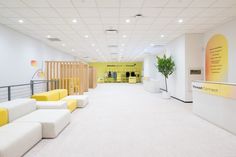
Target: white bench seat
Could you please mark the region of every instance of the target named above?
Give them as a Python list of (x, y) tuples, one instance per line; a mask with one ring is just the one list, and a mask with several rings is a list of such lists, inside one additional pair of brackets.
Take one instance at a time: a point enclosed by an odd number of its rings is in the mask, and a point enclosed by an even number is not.
[(36, 105), (37, 109), (67, 109), (67, 102), (65, 101), (37, 101)]
[(77, 100), (77, 103), (78, 101), (77, 107), (82, 108), (86, 106), (89, 102), (89, 99), (87, 95), (69, 95), (71, 96), (67, 96), (61, 100), (64, 100), (73, 99)]
[(38, 110), (33, 112), (14, 121), (14, 123), (23, 122), (27, 122), (32, 123), (37, 122), (41, 123), (42, 127), (42, 132), (43, 138), (54, 138), (69, 124), (70, 120), (70, 114), (69, 110), (55, 109), (51, 110), (47, 109), (40, 109)]
[(42, 128), (40, 123), (10, 123), (1, 127), (0, 128), (0, 157), (19, 157), (21, 156), (30, 149), (42, 139)]

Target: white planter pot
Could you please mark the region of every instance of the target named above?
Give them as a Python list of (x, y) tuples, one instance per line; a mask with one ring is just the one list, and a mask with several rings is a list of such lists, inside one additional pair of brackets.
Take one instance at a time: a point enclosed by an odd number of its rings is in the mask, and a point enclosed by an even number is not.
[(171, 97), (169, 92), (163, 91), (162, 94), (162, 98), (166, 99), (170, 99)]

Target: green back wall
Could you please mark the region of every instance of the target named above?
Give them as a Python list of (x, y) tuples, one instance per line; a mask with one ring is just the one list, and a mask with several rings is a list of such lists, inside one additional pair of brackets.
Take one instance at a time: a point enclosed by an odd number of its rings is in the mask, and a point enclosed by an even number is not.
[(109, 71), (114, 71), (124, 73), (127, 71), (134, 71), (140, 74), (140, 78), (142, 74), (143, 64), (143, 62), (92, 62), (88, 65), (95, 67), (97, 71), (97, 76), (99, 81), (99, 78), (104, 78), (105, 73), (107, 73)]

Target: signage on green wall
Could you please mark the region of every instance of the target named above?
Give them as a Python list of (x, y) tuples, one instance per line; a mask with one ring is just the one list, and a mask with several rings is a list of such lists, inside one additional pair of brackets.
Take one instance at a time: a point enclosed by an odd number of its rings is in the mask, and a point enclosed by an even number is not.
[(135, 67), (137, 65), (135, 64), (128, 64), (124, 65), (118, 64), (120, 65), (116, 64), (108, 64), (107, 67), (124, 67), (122, 66), (127, 67)]

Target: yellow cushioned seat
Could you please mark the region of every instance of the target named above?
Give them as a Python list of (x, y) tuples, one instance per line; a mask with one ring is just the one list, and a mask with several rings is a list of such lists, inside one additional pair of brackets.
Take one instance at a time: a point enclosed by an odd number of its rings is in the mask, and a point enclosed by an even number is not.
[(69, 112), (73, 112), (77, 107), (77, 100), (70, 99), (64, 100), (62, 100), (67, 102), (67, 109), (71, 111)]
[(61, 99), (67, 96), (68, 96), (68, 92), (67, 89), (55, 89), (57, 90), (52, 90), (59, 93), (59, 99)]
[(32, 98), (38, 101), (48, 101), (48, 93), (44, 92), (46, 93), (41, 93), (32, 95), (31, 98)]
[(59, 101), (60, 99), (60, 97), (59, 92), (58, 92), (54, 90), (48, 92), (49, 94), (49, 98), (50, 100), (48, 101)]
[(4, 108), (0, 108), (0, 127), (8, 123), (9, 122), (8, 117), (8, 110)]
[[(32, 98), (37, 100), (38, 101), (57, 101), (61, 100), (67, 96), (68, 96), (68, 92), (67, 89), (56, 89), (58, 90), (53, 90), (48, 92), (36, 94), (32, 96)], [(68, 99), (66, 100), (62, 100), (67, 102), (67, 109), (71, 111), (69, 112), (73, 112), (77, 107), (77, 102), (78, 104), (77, 100), (73, 99)]]
[(32, 98), (37, 100), (38, 101), (56, 101), (60, 100), (59, 93), (56, 91), (48, 91), (50, 92), (46, 92), (33, 95)]

